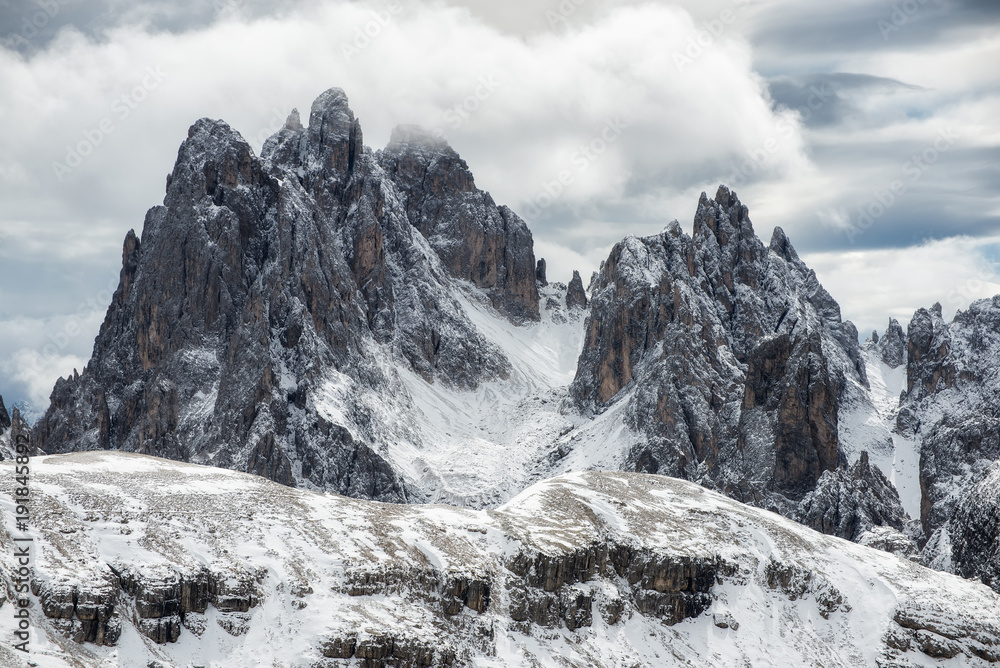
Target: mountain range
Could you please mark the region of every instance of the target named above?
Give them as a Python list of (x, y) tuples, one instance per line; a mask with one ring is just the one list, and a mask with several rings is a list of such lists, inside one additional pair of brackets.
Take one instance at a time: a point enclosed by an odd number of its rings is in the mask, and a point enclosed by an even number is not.
[[(688, 232), (676, 220), (646, 238), (629, 236), (614, 246), (587, 286), (577, 272), (567, 283), (550, 282), (523, 219), (478, 188), (467, 163), (440, 137), (411, 126), (398, 127), (383, 150), (367, 147), (345, 94), (332, 88), (313, 103), (306, 126), (295, 110), (258, 155), (224, 121), (200, 120), (191, 127), (168, 177), (163, 205), (149, 209), (141, 233), (125, 237), (120, 281), (85, 369), (55, 383), (49, 408), (30, 430), (44, 464), (69, 475), (75, 466), (155, 468), (178, 489), (201, 476), (195, 469), (118, 455), (68, 455), (88, 451), (126, 452), (268, 477), (308, 507), (329, 493), (358, 499), (337, 501), (338, 513), (378, 513), (422, 523), (421, 512), (451, 527), (460, 517), (490, 539), (480, 549), (510, 557), (509, 542), (552, 541), (538, 496), (571, 494), (572, 516), (605, 517), (559, 550), (604, 549), (585, 575), (556, 577), (557, 602), (528, 597), (525, 621), (505, 609), (473, 656), (499, 656), (499, 637), (539, 615), (545, 628), (575, 629), (581, 598), (592, 606), (632, 564), (610, 555), (625, 543), (634, 546), (658, 515), (650, 496), (689, 506), (701, 498), (715, 513), (781, 528), (813, 546), (802, 559), (829, 560), (828, 550), (872, 566), (880, 554), (893, 561), (878, 578), (900, 601), (899, 582), (925, 579), (949, 606), (960, 606), (961, 580), (914, 570), (914, 562), (1000, 590), (1000, 297), (976, 302), (945, 323), (940, 305), (917, 310), (906, 331), (894, 319), (864, 342), (784, 233), (776, 227), (766, 243), (757, 236), (746, 205), (721, 185), (712, 198), (703, 193)], [(880, 650), (879, 665), (908, 665), (899, 657), (996, 660), (997, 609), (958, 635), (899, 621), (912, 617), (887, 603), (877, 645), (844, 635), (847, 654)], [(671, 626), (727, 607), (716, 589), (780, 584), (844, 602), (802, 572), (768, 575), (764, 552), (721, 558), (745, 538), (717, 530), (710, 574), (681, 603), (671, 598)], [(518, 570), (510, 561), (484, 563), (451, 545), (422, 552), (435, 578), (445, 577), (436, 560), (471, 560), (461, 572)], [(53, 617), (80, 640), (106, 642), (122, 629), (97, 631), (78, 610), (78, 592)], [(133, 610), (133, 628), (154, 642), (177, 642), (184, 619), (166, 628)], [(108, 608), (145, 587), (108, 561), (122, 592), (104, 595)], [(101, 532), (75, 547), (89, 565), (105, 559)], [(826, 664), (817, 650), (794, 644), (803, 659), (825, 665), (871, 665), (872, 658)], [(390, 508), (366, 503), (445, 504), (466, 510)], [(142, 502), (156, 516), (170, 516), (172, 497)], [(650, 539), (639, 551), (655, 561), (670, 540)], [(630, 644), (637, 665), (659, 665), (645, 654), (650, 643)], [(680, 538), (682, 553), (704, 555), (702, 539)], [(652, 614), (647, 599), (628, 599), (625, 609)], [(543, 662), (563, 639), (527, 653)], [(397, 568), (388, 547), (374, 560), (386, 569)], [(95, 513), (108, 523), (126, 511), (109, 507)], [(0, 400), (0, 437), (13, 423)], [(729, 666), (698, 649), (685, 656)], [(601, 665), (602, 648), (577, 665)], [(365, 530), (379, 535), (386, 520), (370, 520)], [(469, 605), (473, 580), (456, 587)], [(839, 633), (862, 622), (845, 615)], [(841, 571), (814, 567), (837, 583)], [(572, 584), (595, 581), (601, 595)], [(745, 661), (756, 649), (732, 650)]]

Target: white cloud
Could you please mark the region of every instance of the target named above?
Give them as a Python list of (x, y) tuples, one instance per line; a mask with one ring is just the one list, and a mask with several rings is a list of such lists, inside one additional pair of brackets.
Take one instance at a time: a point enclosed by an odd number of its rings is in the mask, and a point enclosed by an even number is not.
[(983, 253), (984, 246), (1000, 242), (1000, 238), (983, 240), (966, 237), (954, 237), (940, 241), (932, 241), (908, 248), (849, 252), (804, 254), (802, 259), (815, 270), (822, 284), (841, 305), (843, 317), (854, 322), (864, 337), (874, 329), (883, 332), (889, 317), (896, 318), (905, 327), (916, 309), (929, 307), (936, 302), (941, 303), (945, 320), (950, 320), (958, 309), (965, 309), (972, 301), (1000, 294), (1000, 273)]
[[(202, 116), (226, 119), (257, 148), (294, 106), (305, 114), (316, 95), (332, 85), (345, 88), (371, 147), (382, 147), (395, 124), (416, 123), (441, 130), (468, 162), (480, 186), (527, 218), (552, 280), (566, 280), (575, 268), (586, 278), (624, 234), (654, 234), (675, 217), (688, 229), (701, 190), (713, 193), (720, 180), (735, 186), (766, 242), (772, 226), (781, 225), (801, 250), (845, 245), (844, 229), (858, 208), (897, 177), (908, 152), (931, 140), (939, 126), (955, 125), (963, 148), (999, 147), (995, 67), (1000, 38), (982, 32), (906, 50), (898, 39), (886, 50), (862, 48), (790, 54), (755, 41), (775, 19), (794, 27), (813, 14), (839, 19), (868, 5), (852, 0), (848, 9), (798, 0), (681, 2), (547, 0), (536, 2), (373, 0), (367, 2), (303, 3), (255, 20), (228, 10), (221, 21), (178, 32), (119, 25), (98, 44), (69, 29), (30, 58), (0, 50), (0, 253), (0, 258), (40, 266), (56, 261), (93, 268), (77, 289), (64, 271), (65, 292), (95, 293), (104, 288), (107, 259), (120, 257), (121, 239), (163, 195), (164, 182), (189, 125)], [(766, 83), (755, 70), (763, 52), (768, 66), (785, 65), (787, 75), (811, 71), (866, 73), (924, 87), (851, 99), (858, 112), (850, 124), (806, 131), (797, 112), (772, 110)], [(942, 276), (876, 298), (851, 283), (851, 276), (866, 276), (866, 252), (813, 254), (847, 315), (878, 326), (889, 313), (905, 318), (942, 285), (970, 279), (951, 263), (929, 264)], [(928, 201), (996, 217), (1000, 207), (995, 189), (953, 197), (970, 176), (942, 165), (892, 212), (902, 218)], [(41, 341), (13, 334), (0, 338), (0, 356), (9, 366), (22, 349), (41, 351)], [(27, 313), (29, 298), (4, 285), (0, 319)], [(882, 246), (901, 231), (885, 219), (861, 243)], [(914, 224), (921, 235), (939, 237), (960, 232), (942, 218), (931, 232)], [(52, 164), (89, 149), (72, 171), (56, 174)], [(576, 7), (553, 26), (550, 13)], [(957, 260), (964, 245), (945, 246)], [(46, 282), (56, 287), (58, 270), (50, 270)], [(836, 268), (857, 265), (854, 275)]]
[(0, 370), (13, 382), (21, 385), (24, 393), (21, 397), (30, 403), (25, 416), (29, 421), (33, 421), (43, 413), (48, 406), (50, 394), (57, 379), (71, 374), (73, 369), (82, 370), (88, 360), (76, 355), (63, 355), (59, 354), (48, 357), (36, 350), (22, 347), (6, 359), (0, 359)]

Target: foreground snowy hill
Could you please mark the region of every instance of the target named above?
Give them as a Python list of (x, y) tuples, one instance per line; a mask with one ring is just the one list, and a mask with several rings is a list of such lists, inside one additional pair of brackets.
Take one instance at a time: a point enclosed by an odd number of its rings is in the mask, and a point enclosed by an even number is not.
[[(434, 506), (384, 504), (288, 488), (258, 476), (122, 453), (90, 452), (35, 459), (31, 488), (35, 545), (31, 596), (35, 632), (30, 666), (671, 666), (804, 665), (843, 666), (983, 665), (1000, 660), (1000, 597), (989, 588), (811, 530), (775, 514), (745, 506), (688, 482), (659, 476), (624, 473), (577, 473), (537, 483), (494, 512)], [(0, 612), (0, 665), (27, 666), (10, 646), (13, 618), (6, 602)], [(6, 523), (13, 516), (11, 464), (0, 464), (0, 501)], [(0, 534), (2, 575), (7, 592), (12, 591), (11, 525)]]

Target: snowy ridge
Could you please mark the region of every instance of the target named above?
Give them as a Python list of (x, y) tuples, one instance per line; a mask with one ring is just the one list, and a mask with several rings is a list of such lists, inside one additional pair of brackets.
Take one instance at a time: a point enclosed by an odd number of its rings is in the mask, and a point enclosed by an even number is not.
[[(659, 476), (622, 473), (574, 473), (535, 484), (495, 512), (440, 506), (390, 505), (290, 489), (256, 476), (127, 454), (97, 452), (39, 458), (34, 465), (35, 532), (32, 660), (39, 666), (358, 666), (426, 657), (434, 665), (471, 666), (554, 665), (561, 662), (578, 666), (764, 665), (779, 659), (783, 665), (864, 666), (966, 666), (1000, 660), (1000, 596), (985, 586), (927, 569), (878, 551), (819, 534), (772, 513), (744, 506), (693, 484)], [(0, 662), (12, 668), (27, 665), (9, 647), (12, 616), (0, 613)], [(10, 525), (0, 533), (2, 578), (11, 587)], [(105, 645), (72, 642), (62, 635), (82, 632), (102, 623)], [(86, 622), (84, 600), (98, 609), (97, 622)], [(210, 595), (189, 585), (208, 577)], [(10, 485), (9, 464), (0, 464), (2, 485)], [(13, 509), (6, 494), (0, 498), (8, 522)]]
[(850, 464), (856, 463), (862, 452), (867, 452), (871, 461), (888, 477), (899, 493), (902, 506), (912, 520), (920, 519), (919, 453), (916, 442), (895, 432), (901, 394), (906, 390), (906, 365), (894, 367), (887, 364), (875, 346), (867, 345), (861, 349), (870, 388), (865, 392), (856, 384), (847, 395), (849, 399), (844, 402), (839, 423), (841, 446)]

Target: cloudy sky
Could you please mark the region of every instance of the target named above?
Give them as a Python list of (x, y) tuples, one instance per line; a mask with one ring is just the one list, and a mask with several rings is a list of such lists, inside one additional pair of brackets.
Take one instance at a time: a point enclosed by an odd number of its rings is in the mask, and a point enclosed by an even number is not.
[(567, 279), (575, 267), (588, 276), (621, 236), (659, 232), (673, 218), (690, 227), (699, 193), (726, 183), (738, 192), (765, 243), (779, 224), (860, 330), (883, 329), (890, 315), (906, 323), (916, 308), (941, 302), (948, 316), (974, 299), (1000, 293), (1000, 3), (990, 0), (841, 0), (685, 0), (674, 2), (611, 0), (375, 0), (369, 2), (98, 0), (0, 0), (0, 396), (44, 408), (54, 380), (85, 364), (118, 278), (123, 237), (163, 195), (165, 180), (189, 125), (201, 117), (225, 118), (258, 149), (294, 106), (305, 111), (320, 92), (335, 85), (346, 90), (371, 147), (385, 146), (394, 125), (413, 122), (441, 131), (469, 163), (479, 185), (527, 219), (552, 280)]

